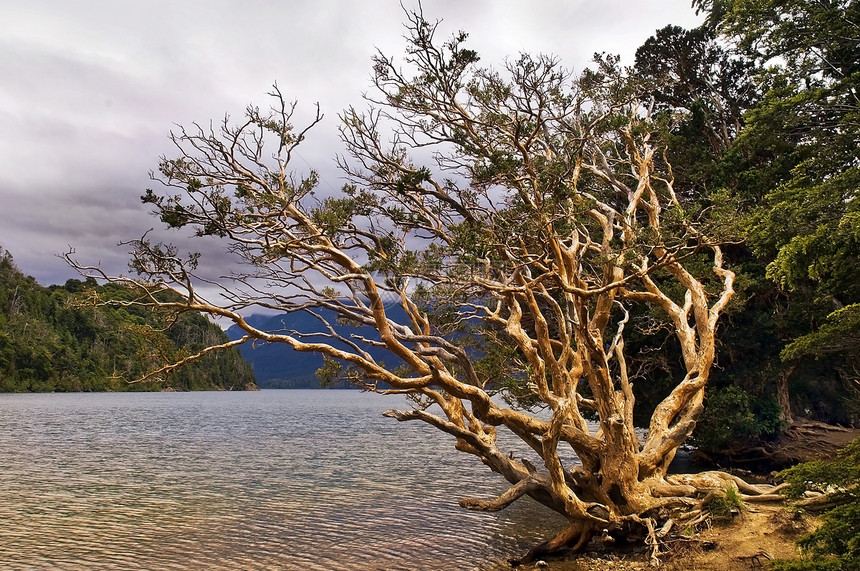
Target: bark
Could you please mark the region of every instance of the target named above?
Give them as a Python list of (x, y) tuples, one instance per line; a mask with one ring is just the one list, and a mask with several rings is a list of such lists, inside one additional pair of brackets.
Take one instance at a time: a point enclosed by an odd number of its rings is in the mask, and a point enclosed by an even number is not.
[(535, 492), (541, 488), (541, 485), (530, 476), (519, 481), (494, 500), (487, 501), (474, 498), (463, 498), (459, 501), (459, 505), (464, 508), (469, 510), (493, 512), (499, 511), (507, 507), (512, 503), (524, 495)]
[(788, 389), (788, 380), (797, 368), (797, 363), (792, 363), (780, 376), (776, 386), (776, 398), (779, 403), (780, 418), (788, 427), (794, 422), (794, 418), (791, 413), (791, 396)]
[(555, 536), (549, 540), (531, 549), (520, 559), (510, 561), (518, 565), (532, 563), (541, 558), (551, 556), (556, 556), (566, 553), (575, 553), (581, 550), (592, 536), (594, 531), (591, 525), (584, 522), (578, 521), (570, 524), (563, 529)]

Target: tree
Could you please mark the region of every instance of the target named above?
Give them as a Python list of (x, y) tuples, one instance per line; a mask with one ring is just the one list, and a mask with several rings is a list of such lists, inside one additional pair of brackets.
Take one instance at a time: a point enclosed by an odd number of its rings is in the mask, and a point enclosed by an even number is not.
[[(82, 272), (136, 287), (138, 305), (208, 313), (231, 321), (246, 335), (220, 348), (255, 339), (326, 355), (325, 376), (346, 378), (368, 391), (411, 396), (415, 408), (385, 413), (400, 421), (420, 420), (456, 438), (456, 449), (474, 455), (511, 485), (496, 499), (462, 498), (464, 508), (495, 511), (526, 495), (566, 517), (569, 525), (526, 558), (570, 547), (579, 550), (596, 531), (650, 535), (656, 557), (667, 522), (701, 522), (703, 495), (730, 486), (755, 495), (765, 491), (719, 471), (690, 477), (667, 474), (675, 452), (691, 433), (699, 415), (715, 353), (717, 321), (732, 295), (734, 274), (724, 266), (721, 246), (704, 234), (674, 192), (671, 167), (651, 141), (654, 125), (612, 57), (599, 61), (599, 69), (574, 77), (550, 57), (523, 55), (500, 71), (478, 67), (478, 55), (465, 47), (466, 33), (438, 44), (435, 25), (410, 12), (405, 61), (377, 54), (373, 69), (374, 93), (365, 112), (352, 108), (342, 114), (341, 136), (349, 154), (338, 160), (349, 182), (338, 196), (316, 197), (317, 173), (301, 176), (289, 170), (292, 156), (321, 115), (299, 130), (291, 125), (295, 109), (275, 86), (271, 111), (249, 107), (238, 125), (226, 118), (219, 126), (182, 128), (171, 136), (179, 156), (162, 160), (156, 178), (168, 188), (164, 195), (148, 190), (143, 198), (168, 225), (223, 239), (244, 269), (216, 283), (224, 303), (202, 297), (196, 255), (181, 256), (175, 247), (137, 239), (131, 263), (134, 276), (109, 277), (96, 268), (76, 265)], [(650, 305), (667, 315), (680, 347), (685, 371), (651, 414), (647, 436), (642, 439), (633, 422), (635, 400), (624, 341), (632, 303)], [(270, 333), (254, 328), (243, 316), (255, 308), (313, 313), (327, 333), (292, 331)], [(500, 426), (516, 435), (540, 458), (541, 468), (505, 453), (496, 443)], [(327, 311), (347, 322), (372, 326), (378, 335), (342, 335), (323, 315)], [(403, 364), (394, 370), (369, 352), (381, 347)], [(181, 294), (182, 301), (165, 301), (164, 290)]]
[[(832, 298), (838, 308), (860, 300), (855, 271), (858, 255), (856, 198), (860, 171), (858, 167), (858, 90), (860, 79), (860, 4), (853, 2), (809, 2), (757, 3), (737, 8), (723, 25), (728, 33), (738, 34), (741, 45), (753, 50), (761, 60), (780, 58), (785, 62), (771, 67), (764, 81), (769, 90), (765, 99), (751, 115), (744, 143), (739, 150), (756, 151), (756, 143), (780, 140), (790, 145), (785, 150), (787, 160), (765, 197), (767, 207), (755, 214), (751, 235), (756, 248), (775, 257), (770, 267), (771, 275), (789, 287), (796, 287), (806, 282), (814, 283), (821, 294)], [(754, 37), (750, 30), (767, 29), (761, 37)]]
[(842, 422), (857, 418), (858, 361), (857, 356), (858, 322), (856, 318), (860, 296), (857, 268), (860, 257), (858, 190), (860, 184), (858, 112), (860, 74), (860, 4), (854, 0), (827, 1), (771, 0), (749, 1), (744, 0), (700, 1), (694, 3), (709, 13), (709, 24), (767, 67), (758, 78), (765, 94), (761, 102), (746, 115), (746, 126), (727, 155), (726, 170), (732, 173), (726, 183), (747, 214), (744, 222), (746, 239), (757, 255), (768, 262), (767, 275), (793, 294), (794, 301), (805, 305), (805, 325), (789, 339), (782, 358), (796, 365), (804, 358), (828, 358), (844, 381), (841, 392), (852, 395), (833, 417)]
[(636, 54), (636, 72), (639, 77), (655, 84), (649, 95), (654, 98), (658, 110), (669, 110), (674, 129), (689, 138), (702, 137), (708, 143), (710, 159), (718, 159), (733, 142), (742, 126), (742, 114), (761, 97), (753, 80), (754, 62), (742, 53), (719, 42), (715, 31), (704, 26), (690, 30), (670, 25), (659, 30), (638, 48)]
[[(724, 256), (736, 274), (734, 297), (727, 307), (720, 337), (719, 365), (714, 372), (704, 412), (693, 435), (700, 454), (718, 454), (722, 461), (739, 461), (738, 453), (764, 450), (757, 437), (772, 437), (792, 419), (788, 399), (775, 399), (777, 381), (790, 375), (797, 367), (780, 360), (783, 299), (778, 285), (765, 276), (767, 261), (753, 255), (738, 228), (738, 214), (723, 191), (723, 159), (743, 129), (743, 115), (761, 99), (761, 92), (754, 79), (758, 70), (753, 59), (706, 26), (688, 30), (672, 25), (661, 28), (637, 49), (635, 75), (645, 89), (643, 103), (654, 102), (655, 122), (662, 126), (658, 140), (672, 159), (673, 189), (690, 210), (708, 211), (709, 234), (725, 239)], [(648, 338), (628, 337), (628, 345), (637, 353), (649, 351), (654, 361), (649, 372), (649, 388), (636, 396), (642, 401), (650, 398), (658, 384), (671, 381), (678, 368), (670, 332), (664, 329), (665, 341), (651, 334)], [(660, 345), (659, 352), (647, 343)]]

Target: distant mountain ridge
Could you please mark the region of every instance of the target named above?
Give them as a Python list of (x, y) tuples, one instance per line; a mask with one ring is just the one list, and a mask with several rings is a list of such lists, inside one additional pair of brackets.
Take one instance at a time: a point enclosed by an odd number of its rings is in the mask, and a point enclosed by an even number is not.
[[(325, 364), (323, 358), (320, 354), (295, 351), (286, 344), (257, 342), (246, 342), (239, 346), (240, 354), (253, 368), (258, 385), (262, 388), (322, 388), (315, 372)], [(254, 314), (246, 317), (246, 321), (254, 327), (270, 333), (293, 331), (311, 335), (304, 340), (332, 342), (335, 346), (347, 347), (323, 336), (325, 328), (321, 321), (306, 311), (297, 311), (272, 315)], [(374, 328), (366, 326), (359, 327), (339, 323), (334, 312), (327, 310), (319, 310), (319, 315), (331, 324), (337, 333), (346, 337), (357, 334), (367, 338), (378, 339), (378, 334)], [(387, 351), (376, 348), (371, 348), (367, 351), (376, 358), (392, 366), (397, 366), (401, 363)], [(397, 306), (388, 309), (390, 317), (396, 321), (405, 320), (405, 312)], [(234, 325), (226, 330), (227, 336), (232, 340), (240, 339), (244, 333), (238, 326)], [(348, 388), (342, 384), (337, 388)]]

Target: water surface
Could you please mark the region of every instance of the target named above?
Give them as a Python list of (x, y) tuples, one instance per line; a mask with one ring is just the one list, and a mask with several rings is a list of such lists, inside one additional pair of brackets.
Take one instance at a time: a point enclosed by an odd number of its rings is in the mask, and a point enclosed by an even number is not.
[(504, 489), (502, 482), (475, 458), (453, 450), (453, 439), (422, 423), (399, 423), (380, 414), (389, 407), (409, 408), (403, 399), (347, 391), (263, 391), (190, 393), (0, 394), (0, 566), (4, 569), (301, 569), (305, 570), (424, 569), (502, 569), (506, 558), (521, 553), (559, 528), (559, 518), (527, 499), (498, 514), (466, 512), (456, 504), (461, 496), (491, 497)]

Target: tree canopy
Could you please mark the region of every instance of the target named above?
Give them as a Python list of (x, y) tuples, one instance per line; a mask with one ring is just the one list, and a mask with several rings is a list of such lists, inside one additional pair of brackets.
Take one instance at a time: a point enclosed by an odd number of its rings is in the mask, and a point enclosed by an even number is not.
[(852, 329), (850, 317), (860, 299), (856, 269), (860, 260), (857, 201), (860, 178), (860, 131), (858, 127), (858, 82), (860, 78), (860, 4), (854, 1), (724, 2), (697, 2), (700, 8), (710, 9), (710, 24), (763, 66), (757, 79), (764, 90), (763, 100), (747, 114), (746, 126), (732, 149), (730, 166), (737, 172), (732, 191), (751, 209), (747, 236), (756, 253), (770, 260), (767, 274), (788, 289), (812, 288), (817, 295), (831, 301), (831, 314), (826, 322), (830, 335), (814, 334), (787, 348), (786, 357), (842, 351), (856, 332), (830, 344), (833, 333)]
[(754, 383), (741, 379), (741, 385), (760, 400), (777, 387), (783, 420), (790, 422), (793, 414), (841, 424), (857, 424), (860, 411), (860, 364), (857, 360), (858, 249), (857, 226), (858, 151), (857, 96), (860, 8), (855, 1), (694, 1), (694, 5), (708, 14), (705, 28), (741, 57), (755, 63), (752, 75), (761, 97), (743, 113), (743, 127), (709, 173), (712, 202), (725, 204), (730, 224), (741, 241), (747, 271), (739, 273), (740, 295), (747, 307), (733, 314), (750, 324), (737, 329), (740, 338), (761, 339), (769, 329), (771, 340), (756, 357), (773, 380)]

